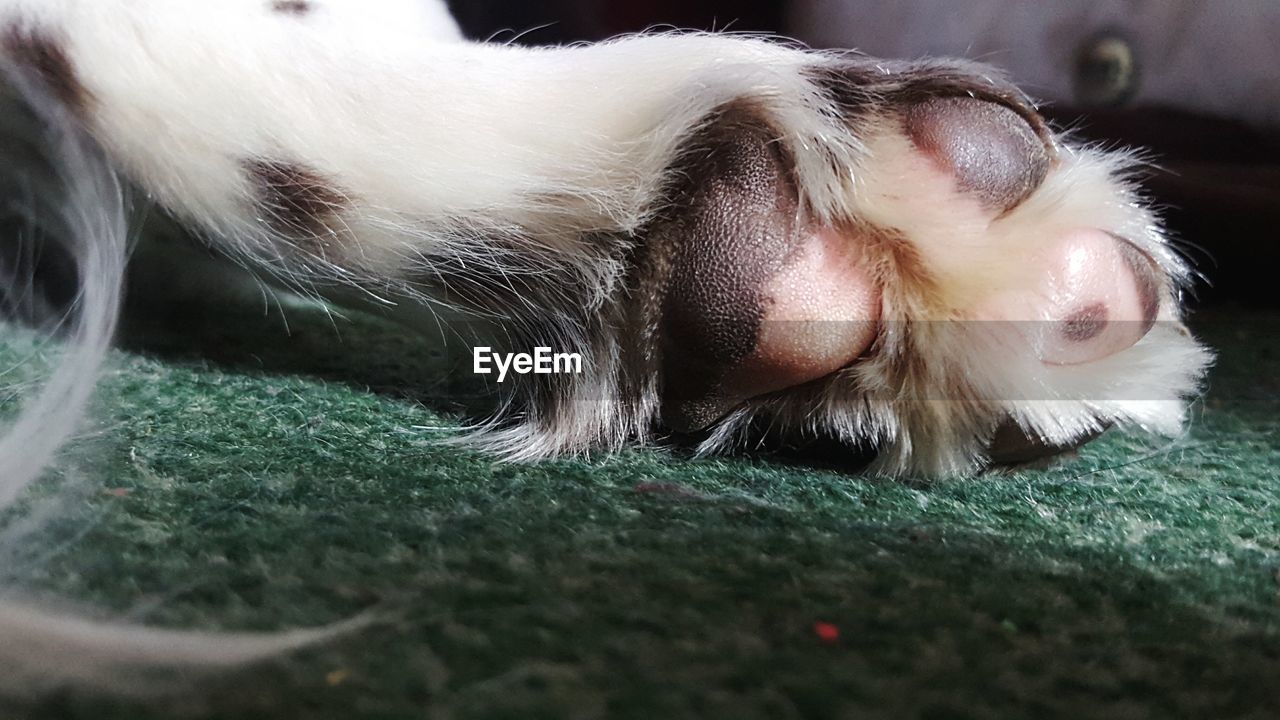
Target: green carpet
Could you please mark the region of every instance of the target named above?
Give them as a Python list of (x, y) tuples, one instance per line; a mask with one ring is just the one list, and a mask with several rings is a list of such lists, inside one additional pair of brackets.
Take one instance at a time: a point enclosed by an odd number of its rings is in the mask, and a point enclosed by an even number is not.
[(101, 394), (103, 428), (75, 456), (107, 483), (75, 509), (93, 526), (55, 525), (24, 572), (27, 588), (91, 602), (159, 625), (267, 629), (327, 623), (376, 607), (392, 620), (335, 644), (214, 681), (208, 690), (148, 706), (65, 693), (7, 710), (6, 717), (139, 718), (207, 711), (217, 717), (400, 718), (684, 718), (1277, 717), (1280, 698), (1280, 314), (1255, 311), (1201, 313), (1197, 330), (1222, 352), (1209, 394), (1196, 405), (1191, 435), (1174, 443), (1110, 434), (1055, 469), (929, 485), (873, 480), (801, 457), (692, 460), (647, 451), (581, 461), (513, 467), (441, 443), (459, 424), (453, 390), (431, 371), (445, 358), (374, 320), (332, 321), (317, 312), (290, 311), (290, 338), (279, 320), (244, 314), (157, 322), (132, 329)]

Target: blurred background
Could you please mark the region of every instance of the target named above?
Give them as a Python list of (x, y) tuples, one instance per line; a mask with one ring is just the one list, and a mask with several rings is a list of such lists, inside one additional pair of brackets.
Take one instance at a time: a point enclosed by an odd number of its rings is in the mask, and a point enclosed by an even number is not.
[(1198, 303), (1235, 302), (1280, 305), (1270, 283), (1280, 260), (1280, 41), (1280, 1), (1236, 0), (1211, 4), (1197, 0), (1101, 0), (1047, 3), (1000, 0), (654, 0), (647, 2), (603, 2), (599, 0), (451, 0), (450, 6), (470, 38), (538, 45), (597, 39), (659, 27), (780, 33), (821, 48), (853, 48), (882, 57), (963, 56), (1000, 66), (1037, 99), (1053, 122), (1086, 140), (1147, 149), (1154, 164), (1145, 171), (1144, 183), (1164, 210), (1175, 236), (1207, 278), (1196, 290)]
[(449, 0), (450, 8), (470, 38), (506, 41), (521, 33), (520, 43), (543, 44), (580, 40), (599, 40), (619, 33), (640, 31), (655, 25), (665, 25), (702, 30), (723, 29), (778, 32), (785, 22), (785, 3), (775, 0), (656, 0), (645, 2), (608, 2), (601, 0)]

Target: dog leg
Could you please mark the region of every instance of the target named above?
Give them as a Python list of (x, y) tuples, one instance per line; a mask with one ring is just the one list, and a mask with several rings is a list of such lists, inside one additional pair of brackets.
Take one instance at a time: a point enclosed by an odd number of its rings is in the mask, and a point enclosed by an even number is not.
[[(712, 432), (705, 449), (722, 448), (760, 416), (791, 431), (828, 433), (882, 450), (878, 470), (891, 474), (963, 475), (1010, 456), (991, 444), (1007, 423), (1048, 454), (1117, 423), (1174, 433), (1207, 356), (1181, 330), (1176, 292), (1188, 273), (1126, 182), (1124, 158), (1069, 147), (1054, 137), (1022, 95), (981, 66), (944, 62), (903, 64), (806, 52), (756, 39), (701, 35), (643, 36), (590, 47), (531, 49), (436, 40), (397, 3), (314, 2), (303, 12), (274, 3), (66, 2), (0, 4), (5, 53), (43, 76), (128, 177), (211, 243), (290, 284), (345, 302), (364, 296), (418, 318), (423, 309), (444, 307), (498, 321), (514, 342), (582, 352), (586, 374), (522, 381), (484, 442), (512, 458), (530, 458), (649, 440), (659, 426)], [(1040, 329), (1013, 336), (987, 330), (1019, 323), (1075, 327), (1075, 340)], [(1008, 343), (1026, 340), (1036, 351), (1006, 355)]]

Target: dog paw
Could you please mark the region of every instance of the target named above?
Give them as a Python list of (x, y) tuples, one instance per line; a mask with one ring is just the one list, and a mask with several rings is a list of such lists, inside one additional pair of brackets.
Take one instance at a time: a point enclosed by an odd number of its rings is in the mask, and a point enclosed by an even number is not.
[(1181, 326), (1178, 297), (1189, 271), (1161, 235), (1156, 221), (1125, 178), (1127, 158), (1076, 147), (1056, 136), (1015, 89), (961, 68), (877, 66), (823, 71), (824, 114), (839, 117), (843, 134), (812, 139), (745, 102), (727, 104), (690, 139), (676, 168), (666, 210), (645, 236), (649, 255), (637, 286), (648, 309), (661, 419), (674, 431), (709, 431), (703, 450), (722, 448), (762, 425), (791, 434), (827, 434), (877, 451), (877, 469), (890, 474), (963, 475), (992, 464), (1025, 464), (1077, 447), (1115, 423), (1174, 434), (1208, 357)]

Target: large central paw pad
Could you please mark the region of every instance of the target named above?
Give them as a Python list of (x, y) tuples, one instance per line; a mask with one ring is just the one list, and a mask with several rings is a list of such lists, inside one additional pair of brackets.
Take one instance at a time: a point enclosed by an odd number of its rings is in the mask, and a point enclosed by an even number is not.
[(827, 228), (817, 227), (805, 219), (786, 159), (764, 128), (742, 117), (726, 116), (703, 140), (709, 152), (690, 175), (673, 223), (663, 229), (677, 240), (663, 308), (664, 420), (674, 428), (687, 431), (708, 426), (741, 401), (825, 376), (856, 359), (872, 342), (882, 300), (854, 239)]

